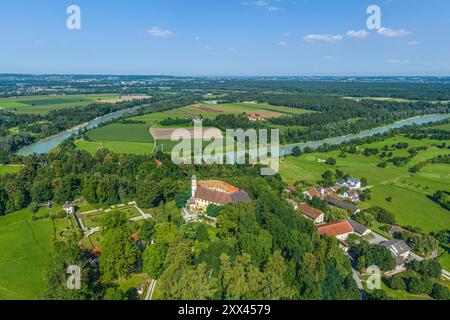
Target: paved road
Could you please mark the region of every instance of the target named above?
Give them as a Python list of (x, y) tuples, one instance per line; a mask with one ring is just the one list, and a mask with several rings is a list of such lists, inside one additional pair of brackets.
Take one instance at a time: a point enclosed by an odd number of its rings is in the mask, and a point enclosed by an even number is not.
[(355, 263), (353, 258), (347, 253), (349, 252), (345, 252), (345, 253), (348, 257), (350, 260), (352, 267), (352, 275), (359, 289), (362, 300), (368, 300), (367, 295), (366, 293), (358, 272), (355, 268)]

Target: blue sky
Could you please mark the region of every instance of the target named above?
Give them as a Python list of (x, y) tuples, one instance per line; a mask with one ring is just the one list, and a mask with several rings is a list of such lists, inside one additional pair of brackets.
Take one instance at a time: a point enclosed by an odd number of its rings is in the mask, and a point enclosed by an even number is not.
[[(2, 0), (0, 4), (0, 73), (158, 74), (177, 75), (450, 75), (450, 0), (200, 0)], [(382, 15), (382, 30), (366, 30), (367, 7), (373, 4), (380, 6)], [(81, 7), (81, 30), (66, 29), (67, 7), (73, 4)]]

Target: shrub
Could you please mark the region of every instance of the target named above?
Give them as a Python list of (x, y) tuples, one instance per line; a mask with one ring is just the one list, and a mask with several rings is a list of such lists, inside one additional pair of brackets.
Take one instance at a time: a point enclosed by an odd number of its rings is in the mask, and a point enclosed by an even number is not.
[(406, 284), (402, 276), (398, 274), (396, 275), (394, 275), (390, 280), (390, 287), (395, 290), (405, 290), (406, 288)]
[(438, 283), (433, 284), (433, 288), (430, 294), (432, 298), (439, 300), (449, 300), (450, 298), (450, 290), (446, 287)]
[(407, 286), (407, 290), (409, 293), (416, 294), (425, 294), (427, 290), (427, 289), (424, 282), (418, 277), (410, 277), (408, 280)]

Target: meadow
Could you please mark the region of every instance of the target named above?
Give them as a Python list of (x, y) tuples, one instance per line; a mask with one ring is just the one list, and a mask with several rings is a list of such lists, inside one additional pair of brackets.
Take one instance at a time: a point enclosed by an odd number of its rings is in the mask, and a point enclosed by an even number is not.
[(11, 173), (17, 173), (20, 169), (21, 166), (7, 165), (0, 165), (0, 175)]
[(217, 104), (212, 104), (202, 103), (197, 105), (184, 107), (164, 112), (142, 115), (143, 116), (134, 117), (135, 120), (144, 121), (149, 124), (154, 125), (167, 118), (180, 118), (184, 119), (197, 116), (201, 116), (205, 119), (211, 119), (216, 117), (220, 114), (243, 114), (241, 113), (252, 114), (257, 113), (264, 117), (270, 118), (274, 117), (278, 117), (286, 115), (304, 114), (311, 112), (306, 110), (279, 106), (273, 106), (268, 104), (262, 103), (257, 104), (247, 103)]
[(90, 140), (79, 139), (75, 141), (76, 146), (81, 150), (84, 150), (94, 155), (101, 148), (107, 149), (116, 153), (129, 154), (151, 154), (154, 148), (153, 139), (149, 131), (150, 127), (149, 125), (136, 124), (111, 124), (90, 131), (85, 134)]
[(32, 214), (27, 210), (23, 210), (0, 218), (0, 300), (33, 300), (42, 298), (46, 288), (46, 283), (45, 270), (48, 263), (49, 256), (53, 249), (53, 241), (54, 237), (58, 237), (62, 234), (63, 230), (70, 227), (67, 219), (57, 219), (53, 221), (43, 217), (48, 210), (44, 209), (36, 215), (42, 218), (32, 222)]
[[(441, 164), (434, 164), (426, 166), (419, 174), (411, 174), (408, 169), (415, 164), (421, 161), (432, 158), (440, 154), (449, 154), (448, 150), (442, 149), (432, 146), (437, 141), (425, 140), (413, 140), (398, 136), (384, 141), (358, 147), (361, 150), (367, 147), (379, 148), (403, 141), (408, 142), (410, 146), (420, 146), (427, 145), (430, 149), (420, 152), (406, 167), (396, 167), (392, 164), (388, 164), (387, 168), (379, 168), (380, 159), (374, 156), (368, 157), (361, 154), (354, 155), (348, 154), (346, 158), (339, 158), (339, 151), (324, 153), (315, 153), (303, 155), (297, 158), (288, 156), (282, 163), (280, 169), (280, 174), (287, 183), (293, 183), (300, 180), (312, 185), (316, 184), (324, 172), (334, 168), (319, 161), (333, 156), (337, 161), (335, 168), (343, 171), (358, 179), (364, 177), (368, 179), (372, 192), (372, 199), (361, 204), (360, 207), (380, 206), (394, 213), (397, 219), (397, 223), (402, 226), (412, 226), (421, 228), (425, 232), (429, 232), (450, 229), (450, 221), (449, 212), (444, 209), (428, 198), (438, 190), (447, 189), (450, 185), (449, 165)], [(406, 150), (394, 151), (394, 156), (405, 156)]]
[(39, 114), (44, 115), (49, 113), (50, 111), (85, 106), (94, 103), (102, 102), (107, 103), (115, 103), (121, 96), (117, 94), (92, 94), (88, 95), (76, 95), (54, 96), (38, 96), (16, 97), (4, 98), (0, 99), (0, 109), (4, 109), (13, 110), (20, 114)]

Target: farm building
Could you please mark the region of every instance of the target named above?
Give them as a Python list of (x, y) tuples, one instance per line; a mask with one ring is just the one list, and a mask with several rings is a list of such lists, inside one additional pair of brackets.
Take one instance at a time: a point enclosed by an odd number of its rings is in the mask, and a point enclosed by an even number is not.
[(363, 237), (372, 234), (372, 230), (357, 222), (352, 219), (349, 219), (348, 221), (351, 225), (355, 233)]
[(317, 231), (319, 236), (326, 235), (326, 236), (335, 237), (339, 240), (344, 241), (348, 239), (349, 235), (353, 234), (354, 232), (353, 228), (349, 222), (345, 220), (341, 221), (340, 221), (328, 224), (318, 227)]
[(250, 202), (251, 200), (246, 192), (236, 187), (222, 181), (217, 180), (199, 181), (195, 175), (191, 179), (192, 185), (192, 196), (188, 204), (192, 212), (202, 212), (206, 211), (209, 205), (213, 205), (222, 206), (230, 204), (236, 204), (240, 202)]
[(298, 211), (300, 211), (303, 215), (312, 220), (313, 220), (315, 224), (320, 224), (324, 222), (325, 217), (323, 212), (317, 209), (312, 207), (305, 203), (303, 203), (298, 206)]

